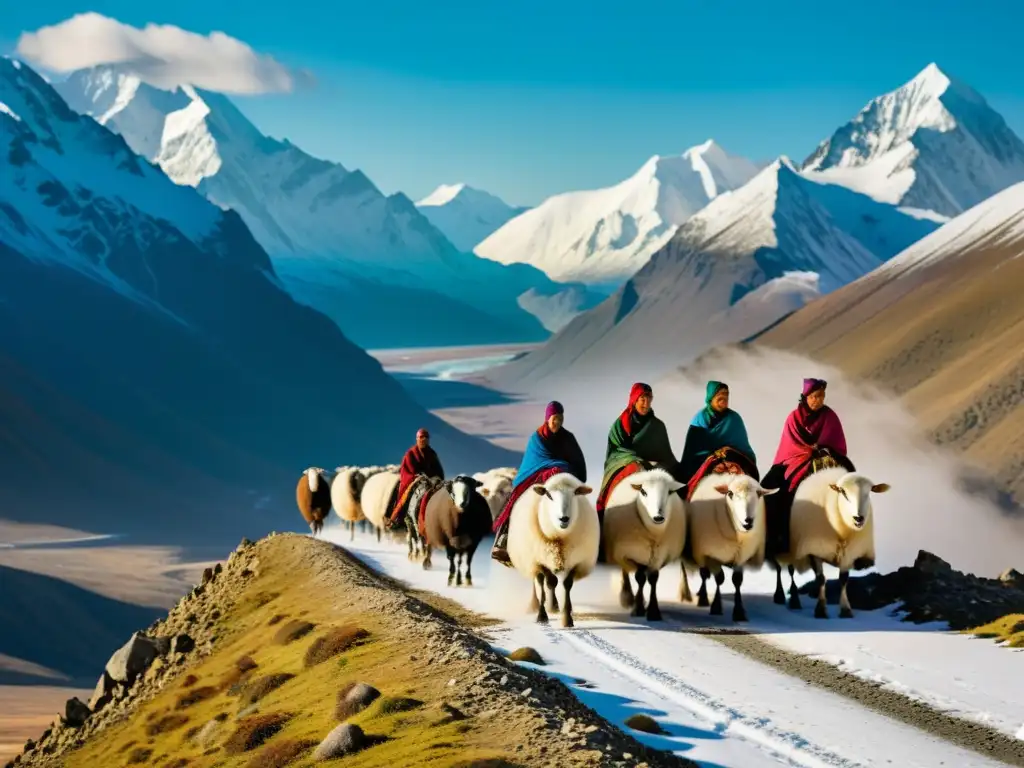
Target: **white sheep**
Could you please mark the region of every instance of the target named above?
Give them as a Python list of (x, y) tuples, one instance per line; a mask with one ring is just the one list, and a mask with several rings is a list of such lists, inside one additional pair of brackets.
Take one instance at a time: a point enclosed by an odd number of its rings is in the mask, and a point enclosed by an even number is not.
[(348, 467), (338, 467), (337, 472), (331, 484), (330, 496), (332, 505), (339, 518), (346, 523), (350, 532), (350, 541), (354, 540), (355, 524), (365, 519), (360, 500), (363, 485), (367, 479), (360, 469)]
[(360, 502), (365, 518), (376, 529), (377, 541), (381, 540), (385, 520), (390, 510), (390, 505), (400, 480), (399, 473), (388, 470), (382, 470), (368, 477), (363, 485)]
[(537, 609), (537, 621), (543, 623), (549, 621), (545, 606), (545, 583), (548, 589), (550, 609), (559, 610), (555, 590), (561, 573), (565, 596), (561, 615), (563, 627), (573, 627), (571, 592), (574, 582), (589, 575), (595, 567), (600, 543), (600, 528), (596, 510), (587, 497), (593, 490), (568, 473), (558, 473), (542, 484), (536, 484), (516, 501), (511, 513), (508, 535), (507, 551), (513, 567), (533, 582), (530, 610)]
[(479, 473), (483, 476), (473, 476), (482, 484), (477, 491), (486, 499), (493, 522), (499, 517), (511, 495), (513, 487), (511, 479), (504, 474), (492, 471), (487, 473)]
[[(643, 589), (645, 583), (650, 583), (650, 595), (646, 610), (647, 621), (658, 621), (662, 619), (657, 597), (657, 585), (661, 569), (669, 563), (680, 559), (686, 538), (687, 522), (683, 501), (676, 492), (684, 486), (663, 469), (653, 469), (628, 476), (628, 482), (619, 483), (609, 497), (604, 511), (603, 542), (607, 562), (617, 564), (621, 570), (620, 604), (624, 608), (632, 608), (632, 616), (645, 616)], [(630, 573), (635, 574), (636, 590), (634, 597), (629, 578)]]
[(700, 480), (687, 503), (689, 515), (689, 539), (683, 565), (683, 599), (688, 598), (689, 587), (686, 572), (686, 560), (690, 561), (700, 570), (701, 586), (698, 592), (698, 606), (708, 607), (707, 580), (714, 574), (716, 585), (716, 593), (710, 605), (710, 615), (719, 615), (723, 613), (721, 591), (724, 580), (723, 566), (731, 567), (735, 591), (733, 620), (739, 622), (748, 621), (741, 594), (745, 566), (760, 567), (765, 559), (766, 537), (766, 518), (764, 496), (777, 493), (779, 489), (765, 489), (753, 478), (745, 474), (733, 475), (711, 474)]
[(777, 593), (781, 591), (781, 565), (787, 565), (791, 579), (790, 608), (801, 608), (794, 572), (814, 571), (818, 593), (815, 618), (828, 618), (823, 562), (839, 569), (840, 599), (840, 618), (852, 618), (853, 614), (847, 595), (847, 585), (851, 568), (859, 569), (872, 567), (875, 560), (873, 510), (870, 494), (887, 492), (891, 485), (884, 483), (876, 484), (863, 474), (839, 467), (823, 469), (806, 477), (796, 488), (791, 511), (788, 552), (776, 555)]

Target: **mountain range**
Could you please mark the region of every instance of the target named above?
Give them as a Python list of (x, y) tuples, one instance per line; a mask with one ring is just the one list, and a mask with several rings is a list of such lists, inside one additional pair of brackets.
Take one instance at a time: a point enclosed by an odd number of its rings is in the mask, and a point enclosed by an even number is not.
[(292, 299), (271, 260), (235, 211), (218, 208), (189, 186), (175, 185), (160, 169), (134, 153), (120, 136), (72, 110), (44, 79), (22, 63), (4, 57), (0, 61), (0, 341), (0, 446), (0, 504), (9, 519), (57, 524), (106, 533), (129, 533), (164, 542), (215, 536), (259, 535), (280, 524), (282, 510), (293, 510), (292, 488), (305, 467), (397, 461), (420, 425), (428, 427), (444, 460), (466, 471), (511, 463), (514, 454), (463, 434), (423, 410), (379, 364), (351, 342), (325, 315)]
[(513, 218), (528, 210), (528, 207), (513, 207), (490, 193), (460, 183), (451, 185), (443, 184), (415, 205), (421, 213), (460, 250), (470, 252), (491, 234)]
[(983, 469), (1019, 504), (1024, 500), (1024, 303), (1019, 298), (1024, 276), (1024, 183), (1019, 183), (974, 206), (862, 278), (805, 307), (756, 338), (754, 345), (798, 351), (900, 395), (937, 443), (952, 447)]
[(235, 210), (272, 259), (276, 272), (292, 296), (331, 317), (349, 336), (364, 347), (539, 341), (570, 318), (535, 317), (522, 307), (518, 297), (529, 291), (549, 298), (574, 287), (556, 284), (538, 269), (523, 264), (512, 270), (457, 249), (402, 192), (385, 197), (363, 172), (312, 157), (293, 144), (264, 136), (226, 96), (186, 86), (167, 91), (148, 85), (135, 76), (108, 66), (76, 71), (55, 86), (71, 107), (121, 135), (133, 150), (158, 165), (176, 184), (193, 187), (221, 208)]
[[(645, 365), (646, 377), (687, 362), (717, 344), (737, 342), (759, 332), (813, 300), (863, 276), (948, 221), (950, 215), (1024, 178), (1024, 146), (980, 95), (931, 65), (897, 90), (873, 100), (850, 125), (840, 128), (800, 169), (785, 157), (775, 161), (745, 185), (720, 194), (680, 225), (646, 264), (599, 306), (578, 316), (538, 349), (492, 372), (493, 379), (509, 387), (533, 386), (552, 378), (568, 379), (596, 374), (607, 363)], [(546, 203), (512, 221), (477, 248), (478, 252), (505, 232), (545, 208)], [(547, 255), (538, 248), (533, 259), (538, 265)], [(665, 353), (665, 339), (672, 339), (672, 353)]]

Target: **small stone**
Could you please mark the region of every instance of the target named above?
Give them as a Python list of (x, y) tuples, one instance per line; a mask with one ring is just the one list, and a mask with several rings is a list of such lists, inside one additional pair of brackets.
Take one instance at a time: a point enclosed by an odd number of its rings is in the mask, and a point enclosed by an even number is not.
[(448, 687), (452, 687), (456, 685), (458, 681), (454, 678), (453, 678), (448, 681), (447, 685)]
[(214, 569), (214, 575), (216, 576), (221, 574), (223, 570), (221, 563), (218, 562), (215, 566)]
[(70, 726), (75, 728), (79, 727), (85, 723), (92, 713), (88, 706), (75, 697), (66, 702), (64, 721)]
[(508, 675), (503, 675), (500, 679), (499, 684), (503, 686), (507, 685), (509, 679)]
[(532, 688), (527, 688), (522, 691), (520, 695), (524, 697), (526, 697), (530, 696), (532, 692)]
[(315, 760), (327, 760), (351, 754), (361, 749), (365, 742), (365, 735), (361, 728), (353, 724), (344, 723), (334, 728), (320, 744), (315, 751), (313, 756)]

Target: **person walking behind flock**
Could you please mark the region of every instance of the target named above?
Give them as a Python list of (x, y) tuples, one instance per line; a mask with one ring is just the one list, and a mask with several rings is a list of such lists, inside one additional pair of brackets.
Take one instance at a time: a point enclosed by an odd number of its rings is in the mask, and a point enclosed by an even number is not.
[(401, 512), (408, 498), (415, 480), (421, 474), (430, 477), (438, 477), (444, 480), (444, 471), (438, 455), (430, 445), (430, 436), (428, 430), (423, 427), (416, 432), (416, 444), (406, 451), (401, 463), (399, 472), (400, 478), (396, 496), (396, 502), (388, 519), (389, 527), (397, 522), (400, 518)]
[(847, 444), (843, 427), (838, 414), (825, 403), (826, 380), (805, 378), (797, 407), (787, 417), (773, 465), (762, 482), (764, 488), (779, 488), (780, 492), (766, 498), (768, 516), (769, 552), (784, 553), (788, 546), (789, 518), (796, 488), (807, 475), (829, 466), (841, 466), (851, 472), (856, 469), (847, 456)]
[(544, 423), (530, 436), (519, 468), (513, 480), (513, 488), (509, 498), (492, 527), (496, 535), (491, 554), (493, 559), (508, 567), (513, 567), (506, 549), (511, 512), (516, 501), (532, 486), (543, 483), (556, 474), (568, 472), (582, 482), (586, 482), (587, 473), (585, 459), (575, 436), (564, 427), (564, 407), (557, 401), (552, 401), (546, 406)]
[[(653, 389), (647, 384), (639, 382), (632, 385), (627, 406), (609, 428), (603, 479), (596, 505), (599, 521), (603, 529), (603, 519), (606, 503), (616, 485), (631, 474), (650, 469), (657, 465), (676, 476), (679, 467), (672, 450), (666, 426), (653, 412)], [(599, 553), (598, 562), (605, 562), (603, 546)]]
[(734, 468), (728, 465), (735, 464), (737, 469), (754, 478), (759, 479), (754, 450), (750, 444), (746, 428), (741, 416), (730, 408), (730, 392), (727, 384), (717, 381), (709, 381), (706, 386), (705, 405), (693, 418), (688, 429), (680, 466), (680, 481), (687, 483), (688, 492), (705, 476), (718, 469), (718, 465), (724, 465), (724, 472)]
[(494, 524), (495, 544), (489, 555), (506, 567), (513, 567), (507, 549), (509, 534), (509, 523), (512, 518), (512, 508), (522, 495), (532, 486), (540, 484), (562, 472), (567, 472), (582, 482), (587, 482), (587, 462), (574, 435), (563, 426), (565, 419), (565, 410), (559, 400), (552, 400), (544, 410), (544, 423), (530, 435), (517, 472), (512, 480), (512, 493)]

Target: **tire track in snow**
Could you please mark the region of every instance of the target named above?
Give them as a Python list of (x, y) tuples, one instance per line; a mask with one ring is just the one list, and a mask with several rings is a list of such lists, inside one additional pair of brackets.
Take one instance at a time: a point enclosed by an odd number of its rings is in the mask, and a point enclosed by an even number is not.
[(713, 725), (718, 732), (735, 736), (751, 742), (794, 765), (806, 768), (865, 768), (865, 764), (848, 758), (817, 745), (797, 733), (779, 728), (766, 719), (751, 717), (665, 671), (652, 666), (604, 640), (589, 630), (579, 629), (557, 631), (546, 627), (545, 632), (552, 641), (564, 641), (608, 667), (633, 680), (643, 687), (667, 699)]

